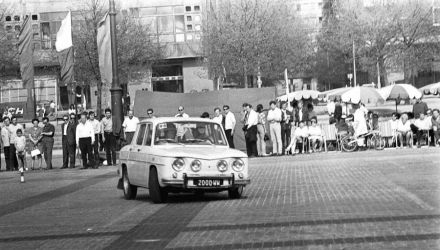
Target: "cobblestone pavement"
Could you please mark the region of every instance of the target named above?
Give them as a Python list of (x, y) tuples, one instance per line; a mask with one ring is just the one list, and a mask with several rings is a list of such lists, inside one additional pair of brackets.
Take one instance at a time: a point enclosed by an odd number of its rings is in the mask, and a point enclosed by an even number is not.
[(97, 170), (61, 170), (25, 172), (26, 183), (20, 185), (18, 173), (0, 172), (0, 249), (254, 249), (258, 248), (275, 249), (440, 249), (440, 149), (430, 148), (344, 153), (323, 153), (319, 154), (250, 159), (250, 171), (252, 182), (245, 191), (245, 197), (238, 200), (228, 200), (226, 193), (208, 194), (201, 198), (191, 195), (171, 195), (168, 204), (151, 204), (147, 190), (141, 190), (136, 200), (128, 201), (123, 199), (121, 191), (116, 189), (117, 176), (115, 167), (103, 167)]

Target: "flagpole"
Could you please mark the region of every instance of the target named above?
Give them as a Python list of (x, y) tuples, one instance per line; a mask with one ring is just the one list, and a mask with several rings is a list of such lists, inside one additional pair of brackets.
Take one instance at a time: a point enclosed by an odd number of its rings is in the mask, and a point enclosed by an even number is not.
[(113, 128), (115, 133), (119, 134), (121, 133), (122, 121), (124, 117), (122, 107), (122, 90), (119, 83), (118, 72), (118, 61), (116, 33), (116, 13), (115, 4), (114, 0), (109, 0), (109, 4), (110, 28), (111, 37), (112, 71), (112, 88), (110, 89), (111, 95), (111, 99), (113, 118)]

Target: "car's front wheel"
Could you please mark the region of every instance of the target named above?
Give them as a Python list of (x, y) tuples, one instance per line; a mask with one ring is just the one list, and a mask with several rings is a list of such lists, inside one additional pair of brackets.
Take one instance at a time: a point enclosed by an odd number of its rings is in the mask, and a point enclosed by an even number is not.
[(164, 188), (160, 187), (158, 179), (157, 169), (153, 167), (150, 171), (148, 187), (149, 187), (149, 192), (151, 199), (154, 203), (162, 203), (166, 201), (168, 197), (168, 193)]
[(230, 199), (238, 199), (242, 197), (242, 195), (244, 188), (243, 186), (237, 186), (239, 187), (232, 188), (228, 190), (228, 195)]
[(125, 199), (129, 200), (134, 199), (136, 198), (137, 192), (137, 186), (131, 185), (129, 180), (127, 170), (124, 170), (123, 173), (123, 190)]

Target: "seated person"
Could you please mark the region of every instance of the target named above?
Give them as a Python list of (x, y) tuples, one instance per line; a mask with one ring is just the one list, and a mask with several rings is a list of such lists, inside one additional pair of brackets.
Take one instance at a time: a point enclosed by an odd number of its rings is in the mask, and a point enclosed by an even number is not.
[(355, 132), (354, 125), (354, 117), (353, 115), (349, 115), (345, 120), (345, 121), (347, 124), (347, 131), (349, 136), (354, 136)]
[(440, 141), (440, 113), (439, 109), (434, 109), (432, 113), (433, 113), (431, 120), (432, 127), (434, 138), (434, 145), (437, 147), (439, 147)]
[(397, 138), (397, 128), (399, 120), (399, 114), (395, 112), (392, 114), (391, 120), (387, 121), (390, 123), (392, 138), (390, 139), (394, 140), (394, 138)]
[(417, 143), (417, 147), (420, 148), (421, 146), (421, 144), (420, 143), (425, 134), (427, 134), (431, 127), (431, 120), (426, 118), (424, 113), (420, 113), (419, 116), (419, 118), (415, 120), (414, 124), (411, 124), (411, 129), (414, 134), (416, 134)]
[(397, 130), (397, 134), (399, 139), (401, 143), (401, 148), (403, 148), (403, 138), (407, 139), (406, 140), (407, 146), (408, 144), (411, 148), (412, 147), (412, 143), (411, 141), (413, 133), (412, 135), (411, 125), (410, 127), (411, 122), (409, 121), (408, 116), (405, 112), (401, 116), (400, 120), (398, 121)]
[(197, 124), (196, 130), (194, 131), (193, 136), (194, 134), (194, 139), (205, 140), (209, 140), (207, 141), (213, 142), (213, 138), (209, 136), (206, 132), (206, 125), (202, 124)]
[(286, 148), (286, 152), (287, 151), (291, 150), (292, 154), (295, 154), (295, 151), (297, 142), (301, 144), (301, 145), (299, 148), (299, 153), (302, 153), (302, 146), (303, 141), (305, 144), (309, 135), (308, 130), (308, 129), (305, 125), (305, 121), (300, 121), (299, 123), (299, 127), (296, 128), (294, 132), (294, 135), (289, 146)]
[(321, 127), (317, 125), (317, 121), (316, 117), (313, 117), (311, 120), (311, 126), (309, 126), (308, 131), (309, 135), (309, 139), (311, 142), (311, 149), (314, 153), (315, 152), (317, 147), (316, 146), (318, 145), (320, 149), (321, 149), (323, 141), (323, 135)]

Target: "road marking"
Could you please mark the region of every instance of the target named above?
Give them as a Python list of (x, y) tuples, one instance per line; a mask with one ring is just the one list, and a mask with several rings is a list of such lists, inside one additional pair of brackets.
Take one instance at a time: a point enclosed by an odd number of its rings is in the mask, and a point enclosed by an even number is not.
[(421, 208), (427, 210), (434, 210), (434, 207), (430, 206), (429, 204), (425, 202), (416, 195), (410, 192), (404, 188), (390, 181), (394, 185), (393, 190), (400, 193), (407, 197), (407, 198), (416, 204)]
[(142, 239), (138, 240), (135, 240), (135, 242), (141, 243), (145, 243), (156, 242), (160, 241), (160, 239)]

